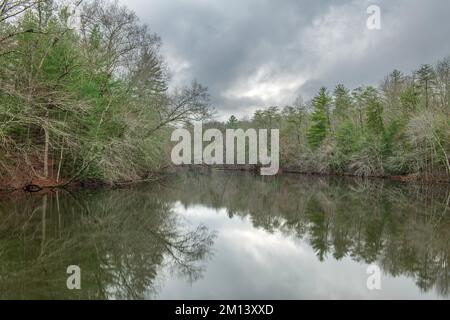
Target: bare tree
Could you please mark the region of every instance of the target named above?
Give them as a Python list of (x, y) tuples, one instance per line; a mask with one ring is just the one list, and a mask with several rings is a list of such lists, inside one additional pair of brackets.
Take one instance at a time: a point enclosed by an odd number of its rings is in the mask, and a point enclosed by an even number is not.
[(439, 98), (441, 106), (445, 111), (448, 117), (450, 117), (450, 56), (442, 60), (437, 63), (436, 67), (437, 83), (437, 87), (439, 94)]
[(0, 23), (12, 18), (18, 16), (27, 10), (32, 8), (41, 3), (45, 2), (47, 0), (0, 0)]
[[(143, 55), (156, 51), (160, 43), (160, 39), (157, 35), (148, 32), (148, 27), (140, 23), (136, 14), (125, 7), (119, 5), (117, 1), (113, 2), (101, 0), (86, 2), (81, 10), (81, 32), (85, 45), (86, 55), (91, 58), (91, 63), (103, 66), (104, 70), (110, 77), (114, 74), (119, 75), (123, 73), (127, 73), (129, 65), (143, 59)], [(92, 47), (97, 50), (93, 54)]]
[(204, 87), (194, 80), (190, 87), (186, 87), (180, 90), (176, 90), (173, 94), (168, 97), (168, 106), (160, 112), (160, 122), (156, 127), (149, 131), (148, 135), (152, 134), (156, 131), (165, 126), (170, 124), (175, 125), (186, 124), (193, 121), (202, 121), (213, 118), (214, 110), (210, 102), (210, 98), (206, 87)]

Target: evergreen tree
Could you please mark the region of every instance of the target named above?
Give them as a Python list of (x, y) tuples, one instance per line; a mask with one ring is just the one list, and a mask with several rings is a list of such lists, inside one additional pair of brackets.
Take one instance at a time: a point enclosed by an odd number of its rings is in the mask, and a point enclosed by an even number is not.
[(412, 85), (406, 88), (401, 94), (400, 99), (402, 107), (402, 110), (404, 115), (408, 115), (416, 111), (418, 104), (419, 106), (420, 98), (420, 94), (417, 88), (413, 83)]
[(227, 122), (227, 127), (231, 128), (235, 128), (238, 122), (238, 119), (233, 115), (232, 114)]
[(432, 86), (436, 77), (436, 73), (433, 67), (434, 66), (428, 65), (430, 64), (425, 64), (420, 67), (420, 69), (416, 71), (416, 75), (417, 75), (420, 88), (422, 88), (425, 101), (425, 108), (428, 109), (429, 105), (429, 97), (431, 93)]
[(384, 94), (387, 106), (389, 110), (396, 111), (400, 109), (401, 103), (400, 97), (402, 92), (404, 88), (405, 81), (405, 77), (401, 71), (395, 69), (387, 76), (381, 88)]
[(359, 126), (360, 130), (364, 130), (363, 111), (365, 106), (364, 103), (364, 96), (363, 98), (364, 89), (361, 87), (357, 87), (352, 91), (352, 95), (354, 103), (354, 106), (356, 114), (356, 119), (354, 119), (354, 122)]
[(383, 105), (376, 89), (372, 87), (367, 87), (364, 93), (364, 97), (366, 104), (366, 108), (367, 126), (370, 131), (375, 134), (380, 134), (384, 131), (383, 118)]
[(335, 110), (334, 111), (335, 116), (340, 120), (344, 120), (349, 118), (349, 112), (351, 108), (352, 100), (349, 90), (342, 84), (338, 84), (335, 89), (333, 93), (334, 97)]
[(317, 96), (313, 100), (313, 105), (314, 111), (310, 118), (312, 123), (308, 130), (307, 135), (308, 141), (311, 147), (315, 149), (320, 146), (320, 145), (326, 137), (330, 129), (329, 106), (330, 106), (331, 98), (327, 92), (326, 88), (322, 87), (319, 92)]

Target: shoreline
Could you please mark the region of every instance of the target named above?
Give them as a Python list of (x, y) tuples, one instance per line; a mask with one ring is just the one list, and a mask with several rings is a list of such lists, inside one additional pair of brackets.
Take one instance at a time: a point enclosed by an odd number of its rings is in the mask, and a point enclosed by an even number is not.
[[(121, 188), (141, 183), (161, 181), (161, 176), (150, 179), (145, 179), (134, 181), (129, 181), (109, 183), (98, 179), (89, 179), (73, 181), (68, 183), (69, 179), (64, 179), (59, 183), (52, 183), (53, 181), (49, 179), (33, 179), (29, 182), (19, 183), (3, 183), (0, 187), (0, 195), (15, 193), (33, 194), (44, 193), (49, 190), (61, 189), (72, 190), (88, 190), (106, 188)], [(372, 175), (362, 176), (351, 173), (341, 172), (325, 172), (303, 171), (297, 169), (287, 168), (281, 168), (279, 172), (276, 176), (289, 175), (331, 177), (346, 177), (368, 179), (376, 179), (418, 184), (450, 184), (450, 178), (442, 175), (428, 176), (420, 176), (416, 174), (402, 175)], [(175, 166), (159, 173), (163, 176), (169, 172), (174, 174), (178, 170), (212, 170), (227, 171), (244, 172), (258, 174), (259, 167), (224, 167), (197, 165), (191, 166)]]
[[(424, 184), (450, 184), (450, 176), (436, 174), (433, 176), (421, 176), (417, 174), (393, 175), (367, 175), (363, 176), (348, 172), (327, 172), (307, 171), (303, 171), (293, 168), (280, 168), (279, 173), (275, 176), (286, 175), (284, 174), (310, 176), (333, 177), (344, 177), (368, 179), (375, 179), (386, 180), (409, 183)], [(198, 165), (194, 166), (179, 166), (185, 168), (209, 170), (237, 171), (246, 172), (251, 172), (258, 174), (259, 167), (257, 166), (232, 167), (222, 166), (211, 166)]]

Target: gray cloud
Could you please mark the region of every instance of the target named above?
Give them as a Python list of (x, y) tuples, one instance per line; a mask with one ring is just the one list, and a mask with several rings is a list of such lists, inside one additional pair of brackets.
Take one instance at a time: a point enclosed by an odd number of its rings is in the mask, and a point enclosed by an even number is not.
[[(334, 87), (338, 83), (343, 83), (351, 88), (360, 85), (376, 84), (390, 71), (396, 67), (408, 73), (422, 63), (431, 63), (450, 54), (450, 43), (447, 38), (450, 31), (450, 21), (447, 16), (450, 11), (450, 2), (440, 0), (424, 1), (419, 0), (377, 1), (286, 0), (282, 1), (266, 0), (234, 0), (230, 1), (196, 0), (121, 0), (128, 6), (163, 39), (163, 52), (172, 71), (172, 86), (182, 85), (194, 79), (209, 87), (212, 100), (223, 119), (234, 113), (239, 116), (248, 115), (256, 108), (290, 103), (299, 94), (310, 99), (320, 86)], [(382, 30), (371, 31), (366, 28), (367, 8), (372, 3), (381, 7)]]

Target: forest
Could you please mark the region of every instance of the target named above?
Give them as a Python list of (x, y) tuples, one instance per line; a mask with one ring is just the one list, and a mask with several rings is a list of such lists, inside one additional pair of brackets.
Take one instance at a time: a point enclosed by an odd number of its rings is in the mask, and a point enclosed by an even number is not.
[(256, 111), (251, 119), (239, 121), (235, 116), (231, 116), (227, 123), (223, 123), (221, 127), (274, 128), (280, 129), (281, 166), (287, 171), (326, 174), (343, 174), (359, 176), (384, 177), (397, 177), (401, 179), (444, 181), (450, 181), (450, 56), (439, 61), (435, 65), (425, 64), (420, 66), (409, 75), (395, 69), (384, 78), (377, 87), (371, 86), (359, 87), (351, 90), (341, 83), (331, 90), (322, 87), (313, 99), (306, 102), (299, 96), (292, 105), (282, 107), (274, 106)]
[(19, 188), (32, 182), (41, 186), (62, 186), (72, 182), (92, 179), (112, 183), (119, 183), (152, 179), (167, 164), (168, 128), (189, 121), (201, 120), (209, 116), (212, 110), (206, 88), (194, 81), (186, 86), (168, 91), (170, 72), (160, 52), (161, 39), (140, 22), (135, 13), (115, 2), (99, 0), (84, 1), (17, 0), (1, 0), (0, 5), (0, 188)]
[(285, 170), (306, 173), (338, 174), (446, 181), (450, 181), (450, 56), (432, 64), (424, 64), (409, 74), (394, 69), (378, 86), (368, 86), (349, 89), (341, 83), (331, 90), (322, 87), (312, 100), (306, 102), (300, 97), (288, 106), (263, 106), (249, 119), (238, 119), (232, 115), (226, 124), (214, 120), (214, 111), (207, 89), (196, 81), (179, 88), (169, 89), (170, 69), (160, 51), (162, 40), (137, 18), (135, 13), (115, 2), (104, 0), (75, 1), (27, 0), (0, 0), (0, 189), (14, 189), (33, 184), (41, 186), (64, 186), (76, 181), (101, 181), (112, 185), (153, 179), (170, 165), (170, 132), (176, 127), (202, 121), (210, 128), (280, 128), (281, 167)]

